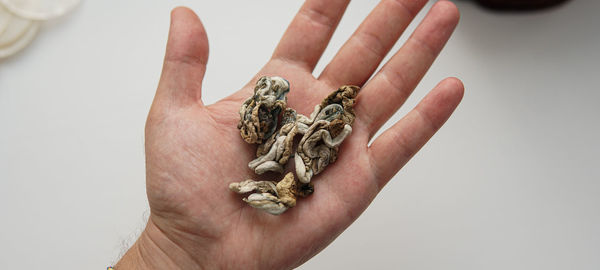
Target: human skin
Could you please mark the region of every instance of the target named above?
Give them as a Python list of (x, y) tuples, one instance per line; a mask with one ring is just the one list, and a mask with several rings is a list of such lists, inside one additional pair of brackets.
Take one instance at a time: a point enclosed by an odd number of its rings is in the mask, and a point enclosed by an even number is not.
[[(345, 0), (307, 0), (293, 20), (266, 65), (237, 92), (211, 105), (205, 105), (201, 100), (202, 83), (208, 57), (208, 44), (205, 30), (197, 16), (188, 8), (177, 8), (172, 11), (171, 24), (162, 74), (146, 124), (146, 187), (150, 210), (149, 220), (142, 234), (117, 265), (115, 269), (285, 269), (299, 266), (327, 246), (361, 214), (385, 185), (449, 118), (463, 96), (463, 84), (456, 78), (445, 78), (406, 115), (369, 144), (373, 136), (409, 96), (449, 38), (459, 19), (458, 10), (450, 1), (440, 1), (435, 4), (408, 40), (374, 76), (370, 78), (406, 27), (425, 4), (425, 0), (384, 0), (379, 3), (317, 78), (311, 73), (328, 43), (349, 1)], [(251, 178), (260, 180), (246, 165), (254, 158), (255, 147), (242, 140), (236, 127), (239, 120), (238, 110), (243, 101), (252, 94), (254, 82), (264, 75), (285, 77), (295, 89), (288, 94), (288, 105), (306, 115), (332, 91), (343, 85), (362, 86), (355, 105), (356, 118), (352, 133), (341, 146), (338, 160), (313, 179), (315, 192), (282, 215), (274, 216), (255, 209), (245, 204), (238, 195), (228, 190), (228, 184)]]

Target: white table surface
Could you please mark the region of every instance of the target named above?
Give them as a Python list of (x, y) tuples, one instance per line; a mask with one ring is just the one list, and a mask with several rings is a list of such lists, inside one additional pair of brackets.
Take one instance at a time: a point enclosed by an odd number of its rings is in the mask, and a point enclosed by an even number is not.
[[(467, 93), (457, 111), (430, 143), (390, 182), (363, 215), (331, 245), (300, 268), (311, 269), (600, 269), (600, 125), (600, 92), (598, 88), (600, 55), (600, 1), (576, 0), (558, 9), (528, 14), (492, 14), (468, 2), (457, 2), (463, 16), (456, 33), (406, 105), (391, 120), (396, 121), (442, 78), (455, 75), (464, 81)], [(71, 15), (45, 24), (35, 42), (23, 52), (0, 63), (0, 263), (4, 269), (102, 269), (114, 262), (141, 229), (148, 211), (144, 185), (143, 127), (159, 76), (168, 27), (170, 9), (178, 5), (190, 6), (199, 14), (207, 29), (211, 53), (202, 96), (209, 104), (237, 90), (263, 65), (302, 1), (209, 1), (85, 0)], [(377, 1), (356, 1), (351, 4), (316, 71), (320, 71)], [(256, 38), (259, 32), (269, 33), (267, 37)]]

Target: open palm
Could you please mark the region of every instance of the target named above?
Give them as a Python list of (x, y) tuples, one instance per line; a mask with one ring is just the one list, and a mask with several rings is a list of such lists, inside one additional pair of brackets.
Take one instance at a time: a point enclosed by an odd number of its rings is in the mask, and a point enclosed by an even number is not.
[[(453, 4), (443, 1), (437, 2), (406, 43), (376, 75), (371, 76), (403, 31), (426, 1), (402, 0), (383, 0), (369, 15), (317, 79), (312, 72), (347, 6), (349, 0), (308, 0), (293, 20), (270, 60), (241, 90), (214, 104), (206, 105), (201, 102), (202, 81), (208, 57), (208, 45), (205, 30), (196, 15), (186, 8), (174, 9), (161, 81), (146, 124), (147, 190), (151, 213), (145, 232), (119, 264), (149, 268), (254, 268), (267, 269), (296, 267), (312, 257), (331, 242), (360, 215), (386, 183), (442, 125), (459, 103), (463, 93), (463, 86), (458, 79), (450, 78), (441, 82), (406, 116), (368, 145), (371, 138), (408, 97), (446, 42), (457, 23), (459, 15)], [(284, 76), (292, 86), (287, 100), (289, 106), (306, 115), (328, 94), (342, 85), (362, 85), (355, 107), (356, 119), (352, 134), (341, 146), (339, 159), (314, 178), (315, 192), (282, 215), (274, 216), (252, 208), (244, 203), (238, 195), (228, 190), (228, 183), (259, 178), (246, 166), (254, 157), (256, 146), (247, 144), (242, 140), (236, 127), (241, 103), (252, 94), (254, 84), (259, 76)], [(283, 176), (266, 175), (272, 180)]]

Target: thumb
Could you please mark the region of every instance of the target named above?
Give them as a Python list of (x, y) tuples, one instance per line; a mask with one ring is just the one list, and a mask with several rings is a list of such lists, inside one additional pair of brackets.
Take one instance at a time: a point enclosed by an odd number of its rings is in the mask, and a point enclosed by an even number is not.
[(154, 106), (181, 107), (193, 104), (202, 104), (201, 99), (201, 90), (202, 82), (205, 72), (208, 59), (208, 42), (205, 30), (198, 16), (190, 9), (183, 7), (177, 7), (171, 13), (171, 23), (162, 73), (158, 88), (154, 102)]

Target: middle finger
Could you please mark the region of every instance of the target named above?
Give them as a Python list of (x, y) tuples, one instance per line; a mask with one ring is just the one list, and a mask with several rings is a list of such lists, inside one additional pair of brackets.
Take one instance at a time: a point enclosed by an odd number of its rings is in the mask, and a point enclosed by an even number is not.
[(404, 102), (429, 68), (450, 37), (459, 20), (459, 11), (450, 1), (438, 1), (432, 8), (404, 45), (365, 86), (355, 105), (358, 117), (366, 124), (370, 139), (377, 131), (395, 112)]
[(337, 87), (341, 85), (357, 85), (362, 86), (375, 70), (409, 24), (427, 1), (422, 0), (383, 0), (378, 4), (344, 45), (320, 75), (319, 79), (327, 82), (331, 86)]

